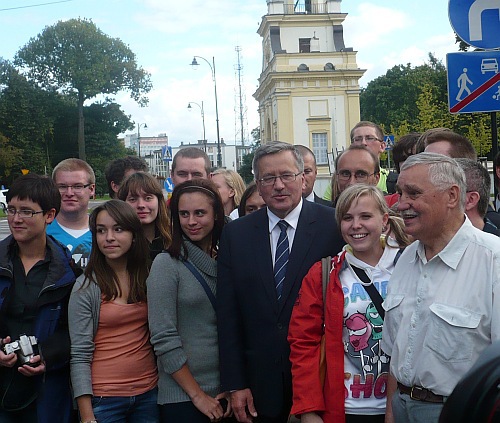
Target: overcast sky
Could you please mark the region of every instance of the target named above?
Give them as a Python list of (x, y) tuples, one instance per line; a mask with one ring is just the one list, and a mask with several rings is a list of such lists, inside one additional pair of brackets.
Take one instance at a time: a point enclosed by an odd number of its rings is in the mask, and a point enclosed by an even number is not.
[[(0, 4), (0, 56), (11, 61), (17, 50), (47, 27), (59, 21), (78, 17), (92, 19), (101, 30), (110, 36), (119, 38), (131, 47), (137, 56), (138, 63), (152, 74), (153, 88), (149, 95), (149, 106), (141, 109), (125, 92), (117, 95), (116, 100), (135, 123), (147, 123), (148, 130), (141, 129), (141, 136), (156, 136), (160, 133), (167, 133), (171, 146), (202, 139), (202, 124), (200, 111), (195, 105), (190, 113), (187, 108), (189, 101), (204, 103), (207, 140), (216, 140), (214, 95), (210, 67), (201, 60), (197, 70), (193, 71), (190, 65), (194, 55), (205, 57), (210, 61), (215, 58), (221, 136), (229, 143), (234, 142), (239, 126), (236, 112), (238, 103), (236, 66), (237, 62), (236, 46), (241, 47), (241, 63), (248, 132), (259, 125), (256, 102), (252, 96), (257, 86), (262, 64), (261, 39), (256, 31), (267, 8), (266, 0), (213, 0), (209, 1), (191, 0), (176, 2), (172, 0), (74, 0), (59, 2), (55, 0), (3, 0)], [(364, 86), (396, 64), (422, 64), (431, 52), (444, 61), (446, 53), (457, 50), (448, 17), (448, 2), (444, 0), (397, 1), (391, 0), (344, 0), (342, 4), (342, 13), (349, 13), (344, 23), (344, 38), (346, 46), (358, 51), (357, 62), (359, 67), (367, 70), (360, 83)]]

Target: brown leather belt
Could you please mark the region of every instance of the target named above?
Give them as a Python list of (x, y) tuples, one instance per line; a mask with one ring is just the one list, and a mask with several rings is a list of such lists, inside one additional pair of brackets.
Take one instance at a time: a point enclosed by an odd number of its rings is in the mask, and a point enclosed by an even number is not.
[(418, 386), (408, 387), (398, 382), (398, 387), (401, 393), (409, 395), (411, 399), (419, 401), (435, 403), (444, 403), (446, 398), (444, 396), (435, 394), (431, 391), (425, 388)]

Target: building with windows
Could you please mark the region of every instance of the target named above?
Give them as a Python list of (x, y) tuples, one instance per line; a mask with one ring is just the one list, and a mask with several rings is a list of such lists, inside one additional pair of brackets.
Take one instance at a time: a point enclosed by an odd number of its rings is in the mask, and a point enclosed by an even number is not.
[[(251, 152), (251, 147), (234, 144), (227, 144), (221, 137), (221, 144), (222, 166), (224, 168), (234, 170), (238, 172), (242, 164), (243, 156)], [(187, 143), (181, 142), (180, 146), (172, 148), (173, 157), (181, 148), (192, 147), (196, 147), (205, 151), (210, 159), (213, 169), (217, 168), (217, 142), (208, 142), (204, 143), (201, 139), (196, 143)]]
[(359, 95), (360, 91), (359, 80), (365, 72), (357, 67), (356, 52), (351, 47), (345, 47), (342, 24), (347, 15), (341, 12), (341, 0), (267, 0), (268, 12), (263, 17), (258, 32), (262, 39), (263, 65), (258, 88), (254, 95), (259, 104), (260, 125), (262, 142), (277, 140), (308, 146), (315, 153), (319, 167), (319, 175), (329, 179), (328, 153), (341, 151), (350, 144), (349, 131), (360, 119)]

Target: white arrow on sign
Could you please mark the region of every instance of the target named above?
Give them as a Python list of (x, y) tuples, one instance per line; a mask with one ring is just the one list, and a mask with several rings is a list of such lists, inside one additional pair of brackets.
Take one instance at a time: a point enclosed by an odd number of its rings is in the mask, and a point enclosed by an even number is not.
[(469, 24), (469, 37), (471, 41), (476, 41), (483, 40), (482, 21), (482, 13), (487, 10), (497, 10), (499, 13), (499, 21), (500, 19), (500, 0), (476, 0), (471, 6), (469, 10), (468, 16)]

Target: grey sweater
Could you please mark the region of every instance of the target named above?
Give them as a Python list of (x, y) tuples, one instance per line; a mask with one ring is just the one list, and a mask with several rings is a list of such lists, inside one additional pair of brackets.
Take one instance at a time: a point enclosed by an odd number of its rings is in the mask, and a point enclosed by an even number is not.
[(75, 398), (87, 394), (92, 396), (91, 364), (95, 347), (94, 338), (98, 328), (101, 300), (101, 291), (97, 284), (93, 282), (89, 283), (85, 282), (85, 276), (81, 275), (77, 280), (73, 288), (69, 303), (68, 317), (69, 329), (71, 340), (71, 357), (70, 364), (72, 384)]
[[(151, 339), (158, 361), (159, 383), (158, 404), (164, 404), (190, 401), (189, 397), (170, 375), (186, 364), (203, 391), (211, 396), (216, 396), (220, 391), (217, 327), (215, 311), (202, 286), (186, 266), (179, 260), (173, 258), (167, 253), (160, 253), (154, 260), (147, 282), (148, 314)], [(189, 241), (185, 241), (189, 260), (201, 274), (215, 295), (216, 289), (216, 261)]]

